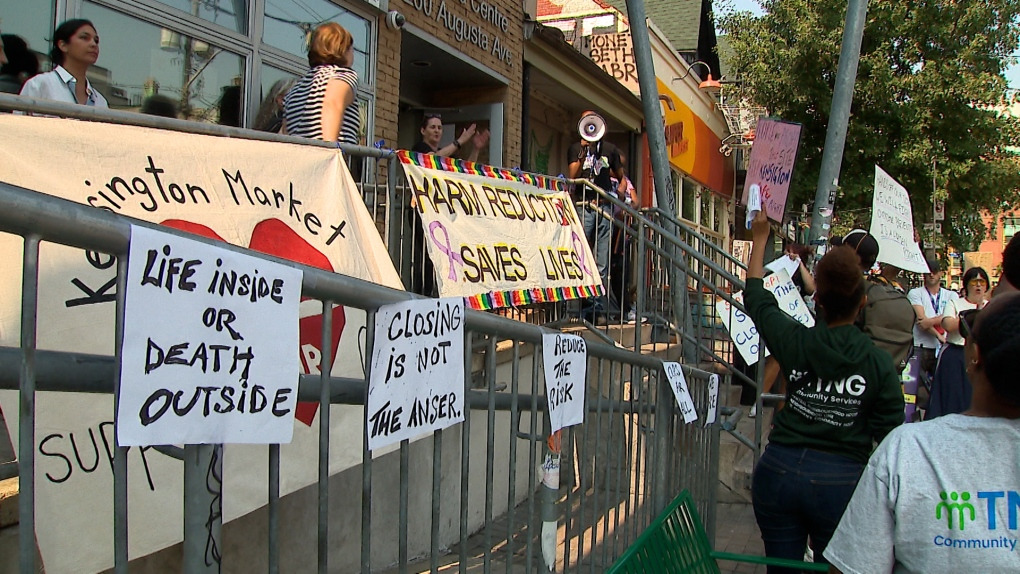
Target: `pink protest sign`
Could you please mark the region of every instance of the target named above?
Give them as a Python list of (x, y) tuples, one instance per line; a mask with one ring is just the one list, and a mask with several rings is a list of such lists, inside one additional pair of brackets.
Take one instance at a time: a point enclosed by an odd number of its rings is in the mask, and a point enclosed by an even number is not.
[(797, 153), (802, 126), (798, 124), (771, 119), (762, 119), (757, 124), (755, 139), (751, 148), (742, 204), (747, 204), (747, 191), (753, 183), (759, 185), (762, 191), (762, 205), (767, 211), (769, 218), (778, 222), (782, 222)]

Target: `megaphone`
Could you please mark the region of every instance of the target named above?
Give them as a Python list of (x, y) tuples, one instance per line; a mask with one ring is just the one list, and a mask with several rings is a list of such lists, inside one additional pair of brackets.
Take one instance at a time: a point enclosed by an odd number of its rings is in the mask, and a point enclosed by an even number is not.
[(589, 112), (582, 116), (578, 124), (578, 131), (581, 138), (589, 142), (595, 142), (601, 140), (606, 131), (606, 127), (605, 120), (599, 115), (593, 112)]

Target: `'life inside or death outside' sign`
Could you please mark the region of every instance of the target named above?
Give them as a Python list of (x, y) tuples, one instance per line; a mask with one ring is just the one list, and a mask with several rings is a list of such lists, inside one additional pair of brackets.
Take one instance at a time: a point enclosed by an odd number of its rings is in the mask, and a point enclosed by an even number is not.
[(928, 268), (918, 245), (914, 240), (914, 232), (911, 203), (907, 190), (876, 164), (875, 169), (875, 190), (873, 200), (873, 212), (870, 232), (879, 243), (879, 254), (876, 261), (890, 264), (908, 271), (927, 274)]
[(773, 119), (762, 119), (757, 122), (754, 141), (750, 152), (744, 196), (741, 203), (748, 204), (747, 190), (756, 183), (761, 189), (762, 206), (766, 209), (769, 218), (778, 222), (783, 220), (789, 189), (798, 150), (802, 125)]
[(555, 432), (563, 428), (582, 423), (584, 418), (584, 401), (587, 361), (586, 341), (579, 336), (556, 333), (545, 333), (543, 337), (543, 354), (545, 381), (551, 427), (551, 432)]
[(694, 403), (690, 394), (682, 368), (680, 364), (675, 362), (663, 362), (663, 368), (680, 410), (685, 422), (690, 423), (698, 419), (698, 417)]
[(132, 226), (129, 255), (117, 430), (121, 446), (221, 443), (289, 443), (292, 439), (299, 369), (298, 340), (298, 313), (302, 275), (300, 270), (140, 226)]
[(464, 329), (465, 308), (462, 298), (444, 298), (407, 301), (381, 307), (376, 315), (376, 324), (368, 400), (369, 417), (366, 421), (369, 449), (374, 450), (464, 421)]

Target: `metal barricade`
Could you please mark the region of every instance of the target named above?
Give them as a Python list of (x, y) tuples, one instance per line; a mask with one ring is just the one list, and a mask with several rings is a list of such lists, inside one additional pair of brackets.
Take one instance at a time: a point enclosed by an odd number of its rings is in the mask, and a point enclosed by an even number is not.
[[(284, 561), (295, 571), (373, 571), (392, 565), (400, 572), (408, 571), (414, 558), (424, 558), (433, 572), (452, 560), (465, 569), (479, 561), (484, 571), (541, 568), (543, 525), (553, 522), (556, 570), (594, 571), (610, 564), (681, 487), (696, 492), (703, 514), (713, 517), (718, 426), (683, 425), (657, 358), (603, 345), (591, 344), (586, 423), (561, 433), (562, 487), (543, 493), (538, 469), (548, 437), (541, 431), (545, 399), (538, 375), (537, 352), (543, 328), (474, 311), (467, 316), (471, 363), (464, 368), (483, 373), (484, 389), (466, 391), (472, 413), (461, 426), (434, 433), (431, 441), (404, 442), (397, 453), (375, 458), (361, 444), (360, 501), (338, 517), (336, 498), (329, 493), (351, 477), (328, 476), (325, 464), (330, 448), (352, 448), (331, 440), (328, 423), (329, 404), (365, 404), (365, 381), (302, 375), (298, 397), (320, 401), (319, 482), (314, 506), (300, 492), (279, 500), (279, 447), (269, 452), (269, 504), (266, 512), (218, 527), (209, 510), (220, 494), (207, 484), (221, 458), (219, 447), (190, 445), (169, 454), (185, 459), (185, 541), (180, 551), (184, 572), (219, 571), (221, 561), (233, 570), (277, 572)], [(37, 390), (116, 393), (115, 358), (35, 351), (40, 242), (53, 242), (118, 256), (118, 282), (122, 288), (131, 219), (8, 185), (0, 185), (0, 231), (25, 237), (22, 347), (0, 352), (0, 382), (6, 388), (20, 388), (20, 571), (36, 572), (34, 493), (36, 448), (33, 401)], [(367, 310), (369, 326), (378, 306), (405, 300), (412, 295), (309, 267), (283, 262), (303, 268), (302, 296), (319, 299), (327, 310), (333, 303)], [(115, 571), (127, 571), (127, 484), (126, 449), (119, 447), (114, 462)], [(301, 557), (310, 520), (282, 528), (281, 513), (307, 511), (318, 507), (316, 560)], [(708, 372), (686, 369), (697, 406), (704, 412)], [(335, 536), (335, 529), (355, 521), (360, 507), (360, 536)], [(118, 289), (118, 332), (122, 327), (124, 289)], [(266, 540), (249, 537), (252, 531), (267, 531)], [(327, 312), (323, 330), (328, 340), (330, 329)], [(383, 515), (381, 509), (395, 510), (396, 517)]]

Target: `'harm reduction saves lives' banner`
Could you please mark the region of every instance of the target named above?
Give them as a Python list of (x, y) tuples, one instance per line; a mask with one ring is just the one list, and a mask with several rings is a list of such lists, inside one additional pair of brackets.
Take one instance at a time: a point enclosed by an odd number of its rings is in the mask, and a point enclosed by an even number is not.
[(132, 226), (129, 257), (118, 413), (118, 443), (124, 446), (145, 446), (157, 444), (289, 443), (292, 437), (299, 368), (298, 348), (298, 316), (302, 274), (300, 270), (140, 226)]
[[(331, 271), (401, 289), (401, 285), (377, 230), (338, 150), (304, 145), (259, 142), (93, 122), (0, 114), (0, 131), (11, 144), (0, 147), (0, 181)], [(114, 411), (112, 395), (39, 392), (36, 401), (36, 535), (46, 571), (51, 574), (99, 572), (113, 566), (113, 493)], [(41, 349), (113, 356), (117, 261), (110, 255), (45, 243), (41, 247), (38, 342)], [(148, 447), (131, 447), (128, 456), (129, 556), (135, 558), (182, 541), (183, 474), (181, 462)], [(231, 521), (267, 504), (268, 448), (263, 445), (226, 445), (224, 457), (223, 521)], [(281, 447), (281, 496), (316, 483), (319, 429), (317, 403), (297, 403), (291, 443)], [(0, 234), (0, 343), (5, 346), (19, 345), (22, 242), (18, 236)], [(363, 377), (364, 311), (333, 307), (330, 372), (334, 376)], [(361, 407), (331, 406), (330, 429), (336, 446), (330, 449), (329, 471), (332, 475), (361, 463), (364, 426)], [(311, 299), (300, 304), (299, 345), (288, 351), (299, 357), (302, 373), (320, 373), (322, 304)], [(17, 391), (0, 391), (0, 401), (16, 449), (19, 407)], [(246, 338), (253, 334), (250, 326), (237, 330)]]
[(520, 174), (475, 163), (410, 152), (398, 152), (410, 185), (416, 210), (420, 216), (429, 255), (434, 264), (437, 283), (441, 297), (463, 297), (473, 309), (486, 309), (601, 295), (604, 287), (580, 222), (568, 195), (557, 183), (540, 176)]

